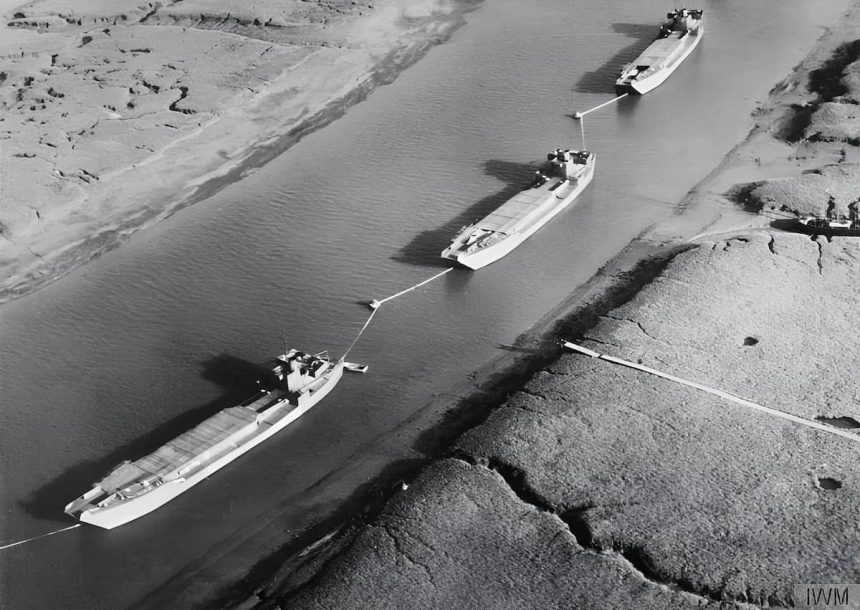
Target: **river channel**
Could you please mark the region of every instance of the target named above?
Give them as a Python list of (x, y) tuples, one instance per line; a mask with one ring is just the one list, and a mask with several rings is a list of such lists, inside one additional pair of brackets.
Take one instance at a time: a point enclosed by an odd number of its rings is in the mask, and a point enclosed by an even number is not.
[[(260, 369), (287, 343), (305, 351), (343, 352), (370, 313), (359, 301), (387, 296), (446, 268), (438, 255), (459, 227), (486, 214), (523, 186), (549, 149), (580, 146), (578, 125), (570, 115), (612, 98), (614, 75), (648, 45), (671, 3), (653, 0), (485, 0), (455, 36), (330, 125), (306, 138), (254, 173), (132, 238), (119, 248), (36, 293), (0, 306), (0, 398), (3, 402), (0, 539), (11, 542), (72, 524), (61, 508), (122, 459), (135, 459), (249, 393)], [(673, 213), (675, 204), (750, 130), (750, 114), (848, 4), (845, 0), (706, 0), (704, 41), (668, 82), (644, 98), (628, 99), (587, 116), (586, 145), (598, 155), (596, 178), (580, 199), (511, 255), (476, 273), (461, 268), (381, 309), (349, 358), (370, 365), (368, 375), (346, 375), (334, 392), (296, 424), (148, 517), (109, 532), (87, 526), (0, 552), (0, 606), (8, 608), (110, 608), (164, 605), (157, 592), (171, 589), (192, 597), (227, 582), (273, 549), (247, 542), (272, 528), (300, 534), (389, 462), (417, 457), (409, 435), (399, 432), (432, 398), (440, 399), (569, 295), (645, 228)]]

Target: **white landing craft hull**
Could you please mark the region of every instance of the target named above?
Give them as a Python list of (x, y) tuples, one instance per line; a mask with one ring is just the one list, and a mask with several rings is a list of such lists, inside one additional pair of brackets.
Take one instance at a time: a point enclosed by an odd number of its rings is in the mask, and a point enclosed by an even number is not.
[[(264, 413), (260, 414), (254, 430), (246, 437), (240, 440), (234, 448), (188, 476), (169, 480), (160, 485), (152, 487), (150, 491), (120, 502), (113, 502), (104, 507), (94, 507), (79, 513), (79, 521), (107, 529), (113, 529), (145, 515), (157, 509), (203, 480), (275, 434), (300, 417), (321, 400), (333, 389), (342, 376), (344, 369), (344, 362), (338, 362), (327, 375), (325, 383), (317, 389), (305, 403), (293, 408), (280, 419), (277, 413), (268, 416)], [(284, 404), (288, 405), (285, 399), (269, 409), (269, 412), (275, 411)], [(96, 488), (84, 496), (95, 495)], [(73, 503), (66, 507), (68, 512)]]
[[(704, 33), (704, 25), (700, 24), (693, 33), (686, 36), (679, 44), (683, 44), (682, 50), (664, 65), (655, 70), (652, 74), (640, 79), (629, 80), (622, 77), (616, 81), (616, 90), (620, 93), (631, 92), (643, 95), (651, 91), (666, 81), (669, 77), (683, 62), (698, 45)], [(638, 60), (631, 63), (636, 65)]]
[(442, 258), (454, 261), (476, 271), (494, 262), (507, 255), (573, 202), (590, 183), (593, 178), (594, 168), (593, 162), (586, 174), (579, 178), (561, 198), (557, 197), (552, 206), (537, 218), (529, 222), (523, 223), (522, 228), (506, 235), (491, 245), (476, 249), (472, 252), (462, 252), (463, 242), (468, 238), (468, 229), (464, 230), (441, 255)]
[(528, 233), (513, 235), (503, 240), (499, 243), (474, 254), (463, 254), (455, 255), (450, 258), (470, 269), (477, 270), (482, 268), (504, 257), (525, 241), (538, 227)]

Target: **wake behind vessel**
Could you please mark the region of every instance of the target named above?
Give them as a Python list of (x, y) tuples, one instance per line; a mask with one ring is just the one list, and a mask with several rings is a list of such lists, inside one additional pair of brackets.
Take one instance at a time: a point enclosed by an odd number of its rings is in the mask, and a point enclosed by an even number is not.
[(345, 369), (364, 373), (365, 367), (340, 360), (333, 362), (325, 352), (312, 356), (294, 349), (277, 357), (269, 379), (260, 380), (260, 391), (239, 405), (224, 409), (146, 456), (135, 461), (123, 461), (90, 490), (66, 506), (65, 512), (83, 522), (109, 529), (122, 525), (155, 510), (296, 420), (329, 393), (337, 384)]
[(472, 269), (479, 269), (508, 254), (573, 201), (592, 180), (596, 161), (594, 154), (588, 151), (557, 150), (547, 155), (548, 161), (547, 166), (538, 172), (532, 185), (516, 195), (482, 220), (463, 228), (442, 253), (442, 258), (456, 261)]
[(623, 67), (621, 74), (616, 81), (616, 90), (619, 94), (626, 93), (645, 94), (664, 82), (700, 42), (704, 32), (702, 21), (703, 11), (681, 8), (666, 14), (669, 20), (662, 25), (658, 37), (637, 59)]

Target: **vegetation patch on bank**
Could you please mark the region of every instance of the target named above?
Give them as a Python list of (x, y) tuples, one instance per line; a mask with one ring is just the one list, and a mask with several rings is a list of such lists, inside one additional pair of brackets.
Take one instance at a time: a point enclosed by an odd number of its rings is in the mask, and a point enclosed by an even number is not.
[(791, 213), (797, 216), (824, 216), (828, 215), (848, 217), (857, 212), (856, 206), (860, 197), (860, 164), (829, 164), (819, 169), (805, 172), (798, 176), (794, 177), (748, 183), (735, 186), (726, 195), (749, 212), (761, 212), (765, 210), (777, 210)]
[(860, 144), (860, 121), (858, 121), (858, 103), (860, 103), (860, 39), (840, 45), (831, 56), (818, 68), (809, 72), (805, 89), (815, 97), (803, 103), (791, 104), (791, 113), (778, 132), (778, 137), (792, 143), (796, 143), (802, 140), (814, 141), (845, 142), (854, 145)]

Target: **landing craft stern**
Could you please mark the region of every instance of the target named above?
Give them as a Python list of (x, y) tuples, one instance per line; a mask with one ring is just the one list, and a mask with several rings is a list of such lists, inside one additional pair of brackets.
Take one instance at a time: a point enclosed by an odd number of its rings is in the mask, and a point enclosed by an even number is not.
[(625, 94), (630, 94), (641, 95), (641, 92), (634, 87), (628, 83), (616, 83), (615, 88), (615, 92), (617, 96)]
[(95, 499), (104, 494), (103, 490), (98, 485), (75, 500), (67, 504), (64, 508), (65, 513), (77, 519), (81, 514), (83, 512), (92, 507)]

